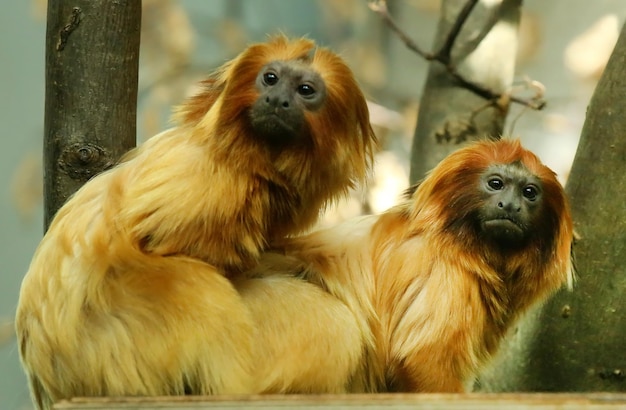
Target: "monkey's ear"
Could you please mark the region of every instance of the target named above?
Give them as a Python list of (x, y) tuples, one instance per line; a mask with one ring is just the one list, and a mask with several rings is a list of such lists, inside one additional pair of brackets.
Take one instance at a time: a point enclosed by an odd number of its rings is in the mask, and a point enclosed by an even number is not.
[(222, 73), (225, 68), (222, 68), (206, 79), (199, 83), (200, 91), (194, 95), (188, 98), (185, 102), (174, 109), (173, 121), (181, 125), (195, 125), (200, 121), (214, 104), (224, 89), (225, 83)]

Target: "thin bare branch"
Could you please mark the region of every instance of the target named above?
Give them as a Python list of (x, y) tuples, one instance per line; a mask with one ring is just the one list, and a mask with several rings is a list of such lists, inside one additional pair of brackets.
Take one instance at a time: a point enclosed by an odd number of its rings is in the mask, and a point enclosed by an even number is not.
[(449, 65), (451, 58), (451, 50), (463, 26), (474, 7), (478, 2), (478, 0), (469, 0), (462, 9), (450, 30), (446, 39), (440, 49), (435, 55), (435, 59), (445, 65)]
[(509, 101), (528, 107), (535, 110), (540, 110), (544, 108), (546, 104), (542, 94), (538, 93), (532, 97), (527, 99), (515, 96), (508, 92), (506, 93), (499, 93), (492, 90), (477, 83), (467, 80), (452, 67), (446, 66), (450, 75), (452, 75), (459, 83), (463, 87), (488, 100), (499, 100), (504, 97), (508, 98)]
[(460, 32), (462, 27), (476, 4), (479, 0), (469, 0), (465, 5), (457, 17), (443, 45), (437, 53), (426, 52), (413, 41), (397, 24), (389, 13), (386, 0), (374, 0), (369, 2), (369, 8), (379, 15), (392, 31), (394, 31), (407, 47), (428, 61), (435, 61), (443, 64), (450, 75), (463, 87), (488, 100), (496, 101), (505, 97), (510, 101), (530, 108), (536, 110), (540, 110), (544, 108), (546, 104), (542, 93), (538, 93), (531, 98), (527, 99), (515, 96), (510, 93), (499, 93), (482, 85), (469, 80), (457, 72), (453, 64), (451, 64), (451, 50)]
[(386, 0), (375, 0), (368, 3), (369, 8), (380, 16), (390, 28), (396, 33), (409, 49), (413, 51), (428, 61), (432, 61), (435, 57), (432, 53), (426, 52), (423, 50), (407, 35), (402, 30), (395, 22), (389, 13)]

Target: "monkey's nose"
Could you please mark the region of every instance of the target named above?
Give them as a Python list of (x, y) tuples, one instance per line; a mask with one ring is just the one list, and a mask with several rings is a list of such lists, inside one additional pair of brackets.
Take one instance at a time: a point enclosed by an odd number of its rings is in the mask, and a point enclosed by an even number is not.
[(268, 96), (267, 98), (266, 96), (265, 102), (269, 105), (274, 108), (282, 108), (287, 109), (291, 106), (290, 105), (289, 101), (286, 99), (277, 98), (277, 97), (272, 98)]
[(507, 211), (517, 212), (521, 212), (521, 206), (512, 202), (509, 202), (499, 201), (497, 205), (498, 207), (503, 209)]

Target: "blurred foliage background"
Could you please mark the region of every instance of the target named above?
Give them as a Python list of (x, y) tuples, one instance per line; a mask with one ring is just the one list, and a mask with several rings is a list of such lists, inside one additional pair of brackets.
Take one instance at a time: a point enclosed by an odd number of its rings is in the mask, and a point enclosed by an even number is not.
[[(143, 11), (139, 89), (138, 144), (167, 127), (170, 107), (194, 91), (194, 84), (213, 69), (238, 53), (248, 43), (263, 40), (267, 35), (281, 31), (292, 36), (307, 36), (341, 54), (353, 69), (369, 100), (372, 122), (382, 143), (372, 180), (366, 192), (357, 192), (326, 215), (323, 223), (327, 224), (364, 212), (379, 212), (391, 206), (408, 184), (408, 159), (421, 91), (428, 65), (404, 46), (368, 8), (365, 0), (143, 0)], [(0, 39), (0, 148), (0, 409), (32, 409), (25, 379), (19, 364), (12, 323), (22, 276), (43, 233), (42, 200), (42, 144), (44, 97), (44, 57), (46, 0), (5, 2), (0, 18), (4, 34)], [(517, 72), (520, 83), (529, 77), (543, 84), (548, 106), (538, 113), (513, 106), (506, 134), (520, 137), (527, 147), (535, 151), (565, 181), (572, 161), (589, 98), (611, 52), (626, 16), (626, 5), (623, 0), (526, 0), (520, 29), (521, 39), (518, 53)], [(391, 13), (404, 30), (424, 48), (429, 48), (438, 20), (439, 0), (389, 0)]]

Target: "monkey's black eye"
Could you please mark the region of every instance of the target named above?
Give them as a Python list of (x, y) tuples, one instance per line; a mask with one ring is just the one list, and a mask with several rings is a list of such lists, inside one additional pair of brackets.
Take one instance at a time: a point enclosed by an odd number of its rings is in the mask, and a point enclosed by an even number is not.
[(503, 188), (504, 184), (502, 180), (498, 178), (491, 178), (487, 183), (490, 188), (494, 190), (500, 190)]
[(310, 96), (314, 94), (315, 93), (315, 89), (311, 86), (308, 84), (302, 84), (298, 86), (297, 90), (298, 94), (299, 94), (303, 96)]
[(523, 196), (531, 201), (536, 199), (538, 193), (536, 188), (533, 186), (527, 186), (523, 188), (522, 193)]
[(267, 72), (263, 74), (263, 80), (265, 84), (270, 86), (275, 85), (278, 81), (278, 77), (275, 73), (271, 72)]

